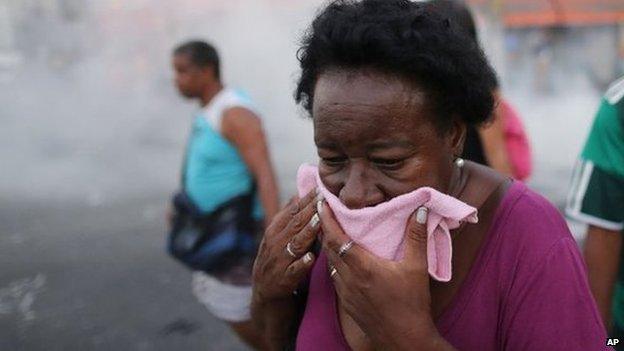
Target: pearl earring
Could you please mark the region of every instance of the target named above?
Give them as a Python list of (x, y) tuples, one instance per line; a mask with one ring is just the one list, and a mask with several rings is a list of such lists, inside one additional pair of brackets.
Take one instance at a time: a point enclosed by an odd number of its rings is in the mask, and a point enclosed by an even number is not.
[(465, 161), (461, 157), (457, 157), (454, 162), (455, 164), (458, 168), (462, 168), (464, 165)]

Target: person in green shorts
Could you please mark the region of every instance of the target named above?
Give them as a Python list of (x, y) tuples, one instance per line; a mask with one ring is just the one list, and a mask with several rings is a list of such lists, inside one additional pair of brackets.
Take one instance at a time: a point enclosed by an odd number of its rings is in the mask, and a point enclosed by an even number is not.
[(578, 220), (588, 225), (587, 236), (584, 246), (584, 254), (588, 269), (590, 286), (601, 314), (605, 326), (613, 337), (624, 339), (624, 268), (622, 259), (622, 237), (624, 226), (624, 76), (611, 85), (604, 97), (575, 170), (566, 206), (566, 213), (570, 218)]

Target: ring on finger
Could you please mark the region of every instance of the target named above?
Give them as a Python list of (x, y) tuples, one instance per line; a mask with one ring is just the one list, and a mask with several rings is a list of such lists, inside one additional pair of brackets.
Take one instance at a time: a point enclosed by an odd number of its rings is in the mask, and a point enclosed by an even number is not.
[(341, 246), (338, 252), (338, 256), (341, 257), (343, 257), (347, 252), (347, 251), (351, 249), (354, 244), (354, 242), (353, 240), (349, 240), (349, 241), (345, 243), (342, 245)]
[(296, 259), (299, 258), (297, 254), (296, 255), (292, 248), (292, 242), (288, 242), (285, 248), (285, 250), (291, 257)]
[(337, 270), (336, 268), (332, 266), (330, 270), (330, 278), (331, 278), (335, 277), (333, 276), (337, 274)]

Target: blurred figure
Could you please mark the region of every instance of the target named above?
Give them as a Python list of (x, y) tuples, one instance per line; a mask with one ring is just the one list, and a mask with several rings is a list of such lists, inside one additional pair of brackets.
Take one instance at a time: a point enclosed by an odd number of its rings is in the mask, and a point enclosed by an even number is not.
[(556, 34), (556, 28), (550, 27), (541, 30), (535, 34), (533, 52), (535, 58), (534, 81), (534, 86), (536, 91), (542, 94), (552, 94), (554, 91), (552, 72), (553, 64), (555, 57), (554, 49)]
[[(498, 101), (492, 122), (480, 128), (468, 127), (462, 158), (489, 166), (504, 174), (519, 180), (526, 180), (530, 175), (532, 167), (530, 146), (521, 120), (517, 112), (505, 99), (501, 97), (499, 88), (494, 92)], [(455, 26), (466, 34), (478, 44), (477, 30), (474, 19), (469, 9), (462, 1), (446, 0), (430, 0), (427, 4), (434, 11), (438, 13), (443, 17), (450, 19)]]
[[(267, 224), (279, 209), (278, 190), (261, 121), (248, 98), (236, 91), (226, 87), (221, 83), (219, 57), (214, 47), (203, 41), (190, 41), (174, 49), (173, 60), (176, 87), (184, 97), (198, 100), (202, 108), (195, 117), (188, 142), (183, 169), (182, 190), (174, 202), (178, 217), (181, 213), (191, 217), (190, 229), (174, 220), (170, 244), (183, 262), (196, 271), (193, 275), (193, 292), (214, 316), (229, 323), (232, 328), (246, 343), (257, 349), (264, 349), (262, 338), (250, 324), (251, 273), (256, 246), (255, 242), (251, 245), (247, 232), (262, 233), (262, 225), (249, 226), (248, 223), (264, 220)], [(184, 244), (190, 240), (194, 245)]]
[(592, 128), (575, 170), (567, 202), (566, 211), (567, 215), (588, 225), (587, 236), (584, 246), (584, 253), (588, 269), (590, 285), (603, 319), (605, 326), (613, 331), (613, 337), (624, 338), (624, 271), (621, 266), (622, 231), (624, 227), (624, 76), (609, 88), (603, 99)]

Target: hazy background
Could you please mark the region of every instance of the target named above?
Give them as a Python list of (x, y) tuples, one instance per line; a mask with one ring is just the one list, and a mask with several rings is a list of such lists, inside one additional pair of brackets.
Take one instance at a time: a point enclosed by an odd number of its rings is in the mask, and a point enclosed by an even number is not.
[[(311, 125), (291, 98), (297, 73), (296, 44), (321, 1), (263, 0), (100, 0), (0, 0), (0, 350), (243, 350), (242, 345), (191, 296), (189, 272), (164, 254), (164, 210), (171, 193), (176, 189), (183, 146), (196, 105), (178, 97), (172, 85), (170, 54), (175, 44), (188, 39), (206, 39), (218, 47), (222, 59), (225, 84), (247, 90), (262, 112), (284, 198), (293, 193), (295, 171), (300, 162), (315, 161)], [(622, 73), (621, 24), (562, 28), (506, 28), (494, 8), (483, 5), (477, 9), (483, 43), (500, 74), (504, 94), (518, 108), (532, 140), (536, 169), (529, 184), (561, 207), (573, 164), (607, 83)]]

